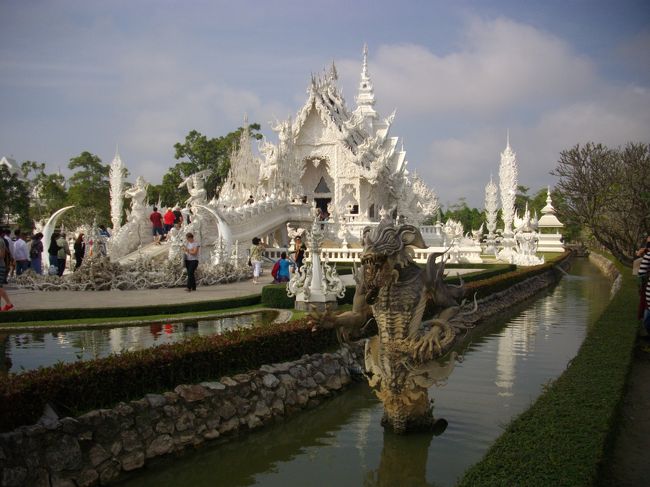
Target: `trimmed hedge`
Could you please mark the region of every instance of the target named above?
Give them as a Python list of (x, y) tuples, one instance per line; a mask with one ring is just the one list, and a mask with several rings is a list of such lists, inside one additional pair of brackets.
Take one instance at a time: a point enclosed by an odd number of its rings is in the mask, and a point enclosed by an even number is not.
[[(295, 304), (295, 297), (289, 298), (286, 291), (286, 284), (271, 284), (263, 287), (261, 297), (261, 304), (266, 307), (282, 309), (293, 309)], [(345, 296), (342, 298), (337, 298), (337, 302), (339, 305), (352, 304), (352, 302), (356, 288), (352, 285), (345, 286)]]
[(191, 312), (214, 311), (256, 305), (261, 303), (260, 295), (241, 296), (234, 298), (186, 303), (180, 303), (160, 304), (144, 306), (128, 307), (83, 308), (45, 309), (23, 310), (13, 310), (9, 313), (0, 313), (0, 323), (16, 323), (36, 321), (48, 321), (72, 319), (104, 317), (121, 317), (175, 314)]
[(41, 416), (45, 403), (50, 403), (64, 412), (73, 414), (93, 409), (110, 407), (118, 402), (139, 398), (148, 393), (172, 389), (179, 384), (215, 380), (224, 375), (255, 368), (264, 364), (297, 359), (305, 354), (320, 352), (337, 344), (335, 331), (329, 329), (312, 332), (307, 320), (303, 319), (277, 325), (234, 331), (209, 337), (196, 337), (176, 344), (164, 345), (134, 352), (126, 352), (100, 359), (69, 364), (61, 364), (16, 375), (11, 374), (6, 380), (0, 381), (0, 431), (7, 431), (24, 424), (32, 424)]
[[(6, 431), (23, 424), (31, 424), (39, 418), (45, 404), (50, 403), (67, 412), (75, 413), (91, 409), (110, 407), (117, 402), (142, 397), (145, 393), (171, 389), (180, 384), (210, 380), (239, 371), (258, 367), (263, 364), (296, 359), (304, 354), (320, 352), (337, 343), (335, 331), (329, 330), (312, 331), (305, 318), (283, 324), (232, 331), (212, 337), (195, 337), (184, 342), (115, 355), (101, 359), (58, 365), (10, 376), (0, 383), (0, 430)], [(107, 311), (121, 317), (166, 312), (185, 312), (193, 310), (209, 310), (260, 304), (260, 295), (233, 299), (178, 305), (130, 308), (111, 308), (101, 310), (104, 317)], [(539, 267), (525, 269), (469, 284), (476, 290), (482, 289), (481, 284), (485, 282), (489, 289), (500, 289), (538, 273), (548, 271), (556, 263), (549, 263)], [(286, 296), (285, 285), (270, 285), (263, 288), (263, 295), (279, 301), (281, 292)], [(351, 304), (354, 296), (355, 286), (346, 286), (345, 297), (339, 300), (339, 304)], [(97, 310), (68, 310), (74, 318), (81, 317), (74, 312), (82, 312), (89, 316)]]
[(638, 301), (637, 285), (629, 270), (617, 264), (623, 280), (623, 285), (599, 319), (590, 329), (577, 355), (566, 370), (538, 399), (531, 408), (512, 421), (503, 434), (496, 441), (482, 460), (467, 471), (459, 484), (461, 487), (492, 486), (587, 486), (597, 484), (601, 466), (615, 430), (617, 415), (624, 393), (626, 378), (631, 363), (638, 324), (634, 316)]

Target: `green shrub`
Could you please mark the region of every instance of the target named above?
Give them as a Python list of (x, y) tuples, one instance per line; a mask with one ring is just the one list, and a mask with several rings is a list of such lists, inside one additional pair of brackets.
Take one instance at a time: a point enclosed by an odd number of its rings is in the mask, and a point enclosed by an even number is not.
[(288, 297), (287, 292), (287, 283), (275, 284), (265, 285), (262, 290), (261, 297), (261, 304), (266, 307), (282, 309), (293, 309), (295, 304), (295, 297)]
[(147, 393), (173, 389), (176, 385), (218, 379), (224, 375), (255, 368), (264, 364), (296, 359), (305, 354), (320, 352), (336, 344), (336, 334), (331, 330), (312, 331), (305, 319), (276, 325), (233, 331), (209, 337), (196, 337), (176, 344), (164, 345), (134, 352), (127, 352), (96, 360), (57, 365), (16, 375), (10, 374), (6, 380), (0, 381), (0, 431), (7, 431), (24, 424), (32, 424), (41, 416), (45, 403), (50, 403), (64, 412), (77, 413), (92, 409), (110, 407), (118, 402), (139, 398)]
[(85, 318), (142, 316), (166, 314), (170, 315), (191, 312), (214, 311), (255, 305), (260, 304), (260, 295), (251, 295), (233, 298), (189, 303), (180, 303), (160, 304), (144, 306), (128, 307), (84, 308), (44, 309), (22, 310), (14, 310), (10, 313), (0, 313), (0, 323), (13, 323), (37, 321), (48, 321)]
[(638, 325), (634, 315), (638, 301), (637, 286), (628, 269), (619, 266), (623, 279), (622, 287), (601, 316), (590, 329), (578, 353), (567, 369), (538, 399), (531, 408), (510, 423), (504, 433), (495, 442), (481, 461), (466, 472), (459, 485), (467, 487), (504, 485), (529, 486), (594, 486), (601, 478), (601, 468), (615, 428), (619, 408), (624, 394), (626, 378), (632, 358), (633, 348)]

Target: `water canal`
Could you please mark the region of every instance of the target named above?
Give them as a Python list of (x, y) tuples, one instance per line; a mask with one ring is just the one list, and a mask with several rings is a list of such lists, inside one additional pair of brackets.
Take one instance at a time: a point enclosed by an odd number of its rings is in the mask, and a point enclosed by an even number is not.
[(17, 333), (0, 333), (0, 359), (0, 369), (4, 365), (4, 371), (14, 372), (20, 372), (54, 364), (58, 362), (71, 362), (98, 358), (125, 351), (134, 351), (165, 344), (174, 343), (197, 335), (208, 336), (222, 333), (228, 330), (257, 326), (271, 323), (278, 316), (276, 311), (264, 311), (262, 312), (200, 320), (190, 320), (182, 322), (155, 322), (143, 325), (78, 329), (67, 329), (52, 331)]
[(543, 293), (535, 300), (516, 307), (475, 332), (459, 350), (465, 359), (456, 366), (445, 386), (431, 391), (430, 396), (435, 398), (435, 415), (446, 419), (450, 425), (440, 437), (427, 434), (402, 436), (386, 433), (380, 425), (382, 407), (365, 384), (354, 385), (344, 394), (283, 422), (224, 444), (210, 446), (174, 459), (165, 458), (152, 463), (122, 483), (122, 487), (143, 486), (276, 486), (299, 485), (322, 486), (452, 486), (468, 467), (477, 462), (511, 419), (526, 409), (542, 391), (545, 384), (560, 375), (577, 351), (590, 324), (600, 315), (609, 298), (609, 282), (586, 260), (576, 259), (569, 274), (555, 287)]

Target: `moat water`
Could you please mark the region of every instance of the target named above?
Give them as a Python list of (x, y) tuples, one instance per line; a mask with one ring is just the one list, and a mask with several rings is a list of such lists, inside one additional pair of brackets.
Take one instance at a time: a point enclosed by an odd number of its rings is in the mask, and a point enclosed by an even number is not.
[(141, 486), (170, 487), (179, 485), (204, 486), (453, 486), (467, 468), (478, 461), (512, 418), (527, 409), (543, 390), (545, 385), (560, 375), (575, 355), (589, 327), (608, 303), (610, 284), (587, 260), (576, 259), (569, 274), (556, 286), (542, 293), (538, 297), (501, 314), (498, 320), (481, 326), (459, 350), (463, 357), (443, 387), (431, 389), (430, 394), (435, 400), (434, 416), (448, 420), (448, 427), (442, 435), (418, 434), (399, 436), (384, 431), (380, 424), (383, 408), (365, 383), (356, 384), (343, 394), (311, 410), (228, 443), (211, 445), (175, 458), (169, 457), (155, 461), (122, 483), (122, 487)]
[(133, 351), (181, 341), (196, 335), (207, 336), (218, 334), (237, 328), (246, 328), (268, 324), (276, 318), (278, 312), (272, 311), (260, 312), (220, 318), (179, 322), (167, 322), (161, 321), (131, 326), (108, 327), (85, 329), (61, 329), (54, 331), (45, 331), (21, 333), (0, 333), (0, 359), (0, 371), (19, 373), (23, 371), (35, 369), (41, 366), (49, 366), (61, 361), (65, 363), (98, 358), (125, 351)]

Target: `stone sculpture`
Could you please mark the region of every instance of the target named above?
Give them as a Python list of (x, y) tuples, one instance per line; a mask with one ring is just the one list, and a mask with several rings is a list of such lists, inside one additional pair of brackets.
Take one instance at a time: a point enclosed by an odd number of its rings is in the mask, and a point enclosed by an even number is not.
[[(409, 431), (432, 428), (435, 422), (432, 412), (432, 404), (428, 396), (428, 387), (445, 379), (454, 367), (453, 353), (446, 365), (441, 365), (435, 360), (448, 353), (456, 338), (458, 331), (466, 326), (460, 322), (464, 314), (459, 302), (464, 292), (463, 286), (448, 286), (443, 281), (444, 263), (435, 263), (440, 254), (431, 254), (424, 271), (413, 262), (409, 246), (424, 248), (425, 244), (419, 230), (410, 224), (396, 227), (389, 221), (382, 221), (378, 226), (366, 228), (363, 233), (364, 249), (361, 258), (361, 268), (355, 277), (357, 284), (352, 311), (335, 315), (330, 311), (312, 314), (311, 319), (314, 327), (336, 328), (344, 339), (374, 320), (377, 324), (378, 334), (366, 343), (365, 363), (370, 385), (376, 388), (376, 393), (385, 406), (382, 424), (401, 434)], [(432, 320), (422, 321), (426, 306), (431, 299), (437, 312)]]

